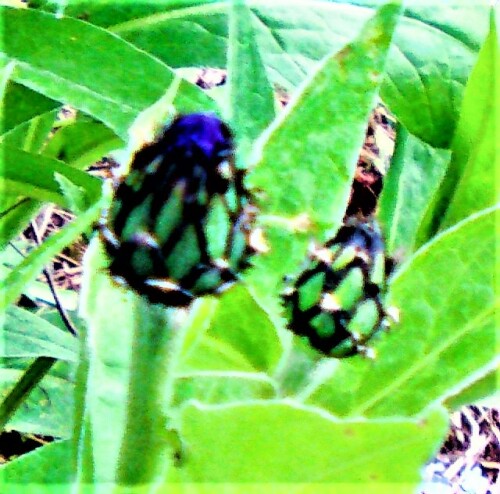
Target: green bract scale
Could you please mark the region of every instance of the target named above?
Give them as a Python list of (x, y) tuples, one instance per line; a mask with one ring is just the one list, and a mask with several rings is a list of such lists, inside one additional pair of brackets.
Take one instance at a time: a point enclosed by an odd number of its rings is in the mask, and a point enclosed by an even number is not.
[(386, 280), (384, 246), (379, 228), (375, 220), (363, 221), (351, 218), (340, 229), (335, 237), (322, 246), (311, 248), (305, 268), (289, 285), (283, 295), (290, 329), (296, 334), (307, 338), (311, 346), (329, 356), (336, 357), (345, 357), (360, 353), (368, 353), (366, 344), (378, 330), (387, 324), (386, 312), (382, 300)]
[(237, 279), (239, 271), (246, 267), (253, 249), (249, 246), (252, 222), (255, 215), (248, 192), (243, 185), (243, 171), (235, 169), (232, 136), (228, 127), (214, 115), (202, 113), (178, 116), (155, 141), (139, 150), (133, 158), (129, 173), (115, 184), (112, 204), (101, 220), (100, 230), (111, 262), (109, 268), (115, 280), (128, 285), (154, 302), (172, 306), (185, 306), (196, 296), (221, 292)]

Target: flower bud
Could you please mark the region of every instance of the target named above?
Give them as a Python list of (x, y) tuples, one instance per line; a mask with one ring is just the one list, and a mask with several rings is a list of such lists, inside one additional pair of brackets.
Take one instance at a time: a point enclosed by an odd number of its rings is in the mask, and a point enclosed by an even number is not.
[(198, 113), (179, 116), (164, 130), (158, 138), (135, 153), (128, 174), (120, 179), (114, 188), (114, 197), (109, 209), (101, 220), (101, 234), (111, 261), (109, 268), (115, 280), (131, 287), (154, 302), (170, 306), (185, 306), (196, 296), (219, 293), (237, 280), (239, 272), (247, 266), (249, 257), (253, 252), (249, 240), (256, 209), (250, 204), (250, 195), (243, 185), (244, 171), (236, 169), (234, 162), (233, 139), (229, 128), (213, 114)]
[(296, 334), (307, 338), (311, 346), (329, 356), (336, 357), (345, 357), (360, 353), (368, 353), (365, 345), (381, 329), (386, 318), (382, 297), (385, 287), (385, 268), (384, 245), (379, 228), (375, 220), (365, 221), (350, 218), (339, 230), (335, 237), (322, 246), (312, 246), (303, 269), (298, 276), (292, 279), (282, 295), (288, 319), (288, 328)]

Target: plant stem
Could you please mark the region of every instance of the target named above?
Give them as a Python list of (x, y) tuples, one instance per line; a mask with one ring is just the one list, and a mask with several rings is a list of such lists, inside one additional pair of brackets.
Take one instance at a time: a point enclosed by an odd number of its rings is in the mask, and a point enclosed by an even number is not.
[(171, 380), (171, 361), (175, 356), (174, 332), (167, 309), (156, 305), (148, 305), (148, 310), (140, 310), (136, 314), (134, 342), (132, 351), (127, 413), (125, 433), (120, 450), (116, 480), (119, 485), (147, 484), (154, 485), (164, 481), (167, 470), (172, 464), (174, 453), (168, 431), (170, 424), (166, 402), (171, 400), (171, 391), (167, 381)]

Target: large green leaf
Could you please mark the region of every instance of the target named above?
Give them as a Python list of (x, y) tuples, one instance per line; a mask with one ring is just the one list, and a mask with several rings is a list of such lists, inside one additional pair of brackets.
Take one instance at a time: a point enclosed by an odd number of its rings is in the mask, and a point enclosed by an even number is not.
[(500, 359), (497, 349), (498, 328), (495, 313), (499, 304), (499, 295), (495, 285), (495, 275), (498, 271), (495, 258), (496, 240), (495, 229), (499, 220), (498, 209), (490, 209), (474, 215), (446, 231), (421, 248), (395, 276), (390, 287), (389, 304), (399, 309), (401, 322), (382, 335), (374, 345), (377, 356), (373, 361), (360, 356), (341, 362), (333, 371), (333, 375), (312, 393), (311, 401), (321, 404), (339, 415), (380, 417), (385, 416), (406, 416), (418, 413), (431, 403), (443, 400), (482, 377), (497, 366)]
[(395, 151), (388, 173), (384, 180), (384, 186), (380, 199), (378, 217), (383, 227), (387, 250), (390, 255), (410, 255), (418, 244), (429, 239), (429, 227), (427, 219), (433, 212), (434, 199), (442, 182), (449, 164), (450, 154), (448, 150), (434, 148), (409, 133), (403, 126), (399, 124), (397, 134), (397, 139)]
[(366, 25), (359, 37), (340, 52), (329, 56), (311, 76), (298, 95), (278, 117), (263, 135), (255, 156), (256, 165), (246, 181), (259, 195), (260, 218), (266, 229), (270, 251), (255, 258), (255, 268), (246, 279), (259, 301), (268, 308), (270, 295), (275, 294), (284, 275), (294, 272), (304, 257), (307, 242), (312, 236), (321, 243), (335, 232), (343, 218), (360, 148), (364, 139), (367, 119), (383, 77), (385, 61), (400, 11), (399, 5), (387, 2)]
[(258, 402), (228, 406), (205, 406), (193, 404), (183, 409), (181, 419), (181, 433), (186, 445), (185, 458), (182, 464), (187, 482), (289, 482), (352, 483), (364, 491), (364, 483), (418, 483), (420, 466), (429, 458), (439, 444), (447, 427), (447, 416), (440, 410), (427, 413), (423, 418), (412, 420), (339, 420), (320, 409), (305, 407), (293, 402), (278, 401), (274, 402)]
[[(389, 58), (388, 75), (383, 85), (382, 95), (393, 111), (411, 132), (426, 142), (442, 147), (449, 145), (460, 106), (463, 88), (488, 28), (488, 0), (465, 2), (461, 0), (433, 3), (410, 0), (405, 3), (406, 10), (396, 35), (394, 47)], [(63, 4), (56, 3), (58, 9), (72, 16), (84, 15), (88, 21), (105, 27), (174, 67), (200, 66), (225, 67), (226, 61), (225, 53), (228, 36), (227, 17), (231, 1), (201, 1), (175, 2), (160, 0), (154, 2), (69, 0)], [(259, 0), (249, 0), (247, 4), (254, 14), (257, 42), (271, 81), (288, 89), (298, 85), (308, 74), (316, 62), (329, 53), (338, 50), (357, 35), (373, 11), (382, 2), (369, 0), (311, 2), (304, 0), (294, 2), (293, 8), (284, 0), (264, 3)]]
[[(1, 55), (4, 65), (11, 61), (17, 62), (11, 75), (14, 81), (56, 100), (68, 103), (103, 122), (121, 136), (125, 138), (127, 129), (139, 112), (161, 98), (175, 76), (168, 67), (157, 59), (102, 29), (72, 18), (63, 18), (31, 9), (19, 9), (1, 8), (0, 13), (2, 20), (0, 35), (2, 40)], [(214, 109), (214, 104), (200, 90), (184, 81), (181, 85), (175, 103), (178, 110), (186, 112), (203, 109)], [(122, 71), (125, 60), (128, 71)]]
[(228, 50), (228, 64), (230, 106), (229, 110), (230, 120), (236, 132), (238, 151), (238, 157), (242, 158), (242, 166), (254, 141), (274, 118), (274, 96), (272, 87), (268, 79), (256, 40), (251, 11), (247, 7), (244, 0), (236, 0), (233, 5), (229, 18), (230, 26)]
[(500, 186), (496, 174), (500, 168), (500, 32), (492, 10), (491, 31), (483, 47), (466, 88), (462, 109), (452, 148), (453, 153), (444, 193), (453, 191), (453, 196), (447, 207), (445, 216), (441, 220), (440, 228), (445, 228), (452, 225), (473, 213), (491, 206), (500, 200)]
[(456, 0), (438, 3), (423, 2), (419, 0), (411, 0), (405, 3), (406, 8), (404, 19), (395, 37), (395, 43), (390, 55), (386, 80), (382, 88), (381, 94), (399, 120), (407, 127), (410, 132), (426, 142), (436, 147), (449, 147), (460, 109), (464, 87), (483, 39), (487, 33), (489, 4), (486, 0), (471, 2)]

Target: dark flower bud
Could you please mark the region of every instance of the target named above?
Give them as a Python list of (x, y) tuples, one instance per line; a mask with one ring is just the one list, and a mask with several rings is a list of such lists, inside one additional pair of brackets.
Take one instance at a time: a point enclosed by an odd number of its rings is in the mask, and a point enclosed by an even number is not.
[(366, 345), (369, 341), (387, 322), (387, 313), (383, 304), (383, 295), (386, 277), (385, 268), (384, 245), (379, 228), (375, 220), (363, 221), (351, 218), (340, 229), (335, 237), (322, 246), (312, 246), (303, 269), (295, 279), (290, 281), (285, 291), (282, 295), (288, 319), (288, 328), (297, 335), (306, 337), (312, 347), (331, 357), (345, 357), (360, 353), (370, 354)]
[(247, 266), (249, 257), (254, 252), (249, 244), (255, 209), (250, 203), (250, 195), (243, 185), (244, 171), (236, 169), (234, 162), (233, 139), (229, 128), (215, 115), (199, 113), (177, 117), (154, 142), (145, 146), (134, 155), (129, 172), (115, 187), (113, 202), (101, 222), (101, 234), (111, 261), (109, 268), (115, 280), (128, 285), (154, 302), (172, 306), (185, 306), (196, 296), (218, 293), (237, 280), (239, 272)]

